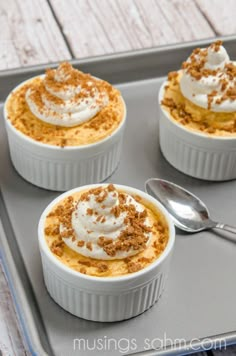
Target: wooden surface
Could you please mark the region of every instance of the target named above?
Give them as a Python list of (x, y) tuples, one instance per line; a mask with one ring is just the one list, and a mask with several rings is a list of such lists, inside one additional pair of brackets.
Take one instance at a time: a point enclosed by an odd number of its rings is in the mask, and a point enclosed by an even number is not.
[(50, 9), (46, 0), (33, 1), (31, 0), (5, 0), (0, 2), (0, 69), (4, 69), (31, 65), (56, 61), (62, 59), (70, 59), (71, 56), (59, 27)]
[[(58, 61), (74, 58), (79, 58), (157, 46), (169, 43), (175, 43), (236, 33), (236, 0), (164, 0), (22, 0), (1, 0), (0, 5), (0, 70)], [(9, 290), (0, 263), (0, 350), (4, 356), (19, 355), (19, 356), (28, 354), (23, 344)], [(236, 355), (236, 347), (229, 347), (227, 351), (214, 351), (197, 355), (231, 356)]]
[(174, 43), (212, 37), (218, 34), (231, 34), (236, 32), (236, 21), (232, 15), (236, 8), (235, 0), (228, 0), (226, 7), (222, 0), (68, 0), (6, 0), (0, 2), (0, 70), (10, 68), (63, 60), (74, 57), (78, 58), (156, 46), (169, 43)]

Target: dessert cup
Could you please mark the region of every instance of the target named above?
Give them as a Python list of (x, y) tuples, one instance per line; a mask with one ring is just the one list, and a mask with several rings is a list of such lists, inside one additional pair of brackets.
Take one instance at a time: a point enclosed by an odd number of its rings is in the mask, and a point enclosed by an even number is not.
[(230, 59), (226, 50), (222, 45), (222, 41), (218, 40), (206, 48), (196, 48), (182, 65), (179, 71), (169, 73), (167, 81), (161, 86), (159, 94), (160, 120), (160, 146), (163, 154), (169, 163), (182, 172), (191, 176), (202, 179), (216, 181), (222, 181), (236, 178), (236, 92), (235, 88), (236, 70), (235, 62)]
[(164, 82), (161, 87), (159, 93), (159, 115), (160, 145), (161, 150), (164, 156), (169, 163), (178, 170), (192, 177), (213, 181), (222, 181), (236, 178), (236, 137), (208, 135), (199, 131), (189, 129), (175, 120), (161, 105), (164, 95), (164, 89), (168, 82)]
[(49, 205), (43, 212), (39, 222), (38, 231), (39, 244), (42, 262), (44, 279), (47, 290), (51, 296), (62, 308), (75, 315), (84, 319), (103, 322), (112, 322), (131, 318), (143, 312), (152, 306), (161, 296), (165, 285), (169, 266), (174, 245), (175, 235), (174, 225), (164, 207), (152, 197), (145, 193), (136, 189), (130, 187), (119, 185), (114, 185), (119, 189), (129, 194), (138, 195), (146, 201), (152, 204), (156, 209), (162, 213), (166, 221), (169, 232), (169, 236), (167, 244), (164, 250), (156, 260), (146, 267), (136, 272), (125, 275), (113, 277), (101, 277), (86, 275), (70, 268), (63, 264), (51, 251), (46, 241), (44, 233), (45, 219), (55, 205), (66, 197), (80, 191), (85, 191), (102, 185), (92, 185), (76, 188), (59, 196), (53, 201)]
[[(124, 116), (119, 125), (110, 135), (101, 140), (91, 144), (76, 146), (67, 146), (61, 147), (49, 144), (39, 142), (26, 135), (14, 127), (8, 117), (7, 107), (8, 101), (12, 94), (11, 92), (5, 102), (4, 113), (5, 123), (8, 139), (12, 163), (18, 173), (27, 181), (39, 187), (51, 190), (60, 191), (68, 190), (80, 185), (100, 182), (104, 180), (112, 174), (119, 163), (121, 152), (123, 135), (126, 121), (126, 108), (124, 100), (121, 97), (124, 107)], [(16, 87), (13, 92), (28, 82), (26, 81)]]

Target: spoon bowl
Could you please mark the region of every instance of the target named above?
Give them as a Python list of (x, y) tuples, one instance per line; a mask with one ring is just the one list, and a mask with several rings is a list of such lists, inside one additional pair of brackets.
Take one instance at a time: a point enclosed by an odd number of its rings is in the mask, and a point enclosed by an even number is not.
[(210, 217), (209, 212), (205, 204), (197, 197), (193, 194), (181, 187), (169, 181), (156, 178), (150, 178), (145, 183), (145, 188), (146, 192), (160, 201), (164, 206), (167, 210), (171, 216), (175, 225), (180, 229), (190, 233), (194, 233), (213, 228), (223, 229), (236, 234), (236, 228), (230, 226), (225, 224), (221, 224), (213, 221)]

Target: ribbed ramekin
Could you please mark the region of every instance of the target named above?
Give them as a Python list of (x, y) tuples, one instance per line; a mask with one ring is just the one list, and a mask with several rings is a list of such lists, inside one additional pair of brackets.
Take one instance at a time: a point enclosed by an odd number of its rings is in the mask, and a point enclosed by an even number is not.
[(112, 322), (131, 318), (143, 312), (152, 306), (160, 297), (163, 291), (165, 284), (174, 244), (175, 236), (175, 231), (174, 226), (165, 208), (157, 201), (146, 193), (130, 187), (119, 185), (114, 185), (118, 188), (132, 194), (137, 194), (153, 204), (165, 216), (169, 229), (169, 239), (165, 249), (159, 258), (147, 267), (137, 272), (118, 277), (95, 277), (82, 274), (66, 266), (57, 259), (50, 250), (45, 239), (44, 231), (45, 219), (48, 214), (56, 204), (67, 196), (79, 191), (93, 188), (101, 185), (90, 185), (74, 189), (61, 195), (51, 202), (42, 214), (39, 223), (38, 230), (39, 244), (42, 262), (44, 279), (47, 290), (51, 296), (62, 308), (79, 317), (89, 320), (104, 322)]
[[(42, 143), (32, 139), (18, 130), (13, 126), (8, 118), (7, 107), (7, 103), (10, 97), (11, 92), (5, 102), (4, 110), (5, 124), (7, 132), (11, 159), (16, 171), (27, 181), (39, 187), (51, 190), (60, 191), (65, 191), (81, 185), (101, 182), (110, 176), (116, 168), (119, 162), (121, 154), (123, 136), (126, 120), (126, 106), (123, 98), (124, 112), (124, 117), (116, 130), (109, 136), (102, 140), (92, 144), (80, 146), (70, 146), (60, 147)], [(28, 82), (27, 81), (17, 86), (13, 91)]]
[(161, 105), (164, 93), (164, 87), (167, 83), (166, 81), (161, 87), (159, 93), (159, 104), (160, 114), (159, 112), (160, 143), (161, 151), (168, 162), (177, 169), (182, 172), (193, 177), (213, 181), (222, 181), (236, 178), (236, 137), (212, 136), (196, 131), (190, 130), (176, 121)]

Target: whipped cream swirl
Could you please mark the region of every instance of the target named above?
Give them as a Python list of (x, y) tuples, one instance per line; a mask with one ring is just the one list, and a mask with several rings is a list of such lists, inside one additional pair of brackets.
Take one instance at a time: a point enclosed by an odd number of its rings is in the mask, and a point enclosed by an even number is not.
[(49, 124), (67, 127), (70, 127), (78, 125), (88, 121), (96, 115), (102, 108), (108, 104), (109, 98), (106, 92), (101, 89), (101, 85), (102, 81), (94, 78), (88, 74), (83, 73), (75, 69), (68, 63), (62, 63), (56, 70), (48, 70), (39, 85), (30, 87), (26, 93), (26, 101), (31, 112), (39, 119)]
[[(115, 190), (102, 189), (98, 196), (92, 193), (91, 193), (87, 199), (78, 201), (76, 208), (72, 215), (72, 227), (75, 233), (75, 238), (68, 237), (63, 239), (67, 246), (82, 255), (96, 259), (108, 260), (121, 259), (134, 255), (140, 252), (140, 249), (131, 248), (124, 250), (117, 250), (114, 256), (107, 253), (99, 243), (100, 238), (110, 241), (111, 244), (117, 242), (121, 233), (127, 229), (127, 224), (126, 219), (127, 215), (127, 211), (121, 211), (118, 217), (114, 212), (114, 208), (120, 206), (119, 197), (119, 193)], [(136, 201), (133, 197), (127, 194), (124, 194), (126, 200), (125, 204), (127, 207), (134, 206), (137, 212), (142, 213), (145, 209), (141, 204)], [(151, 239), (151, 228), (150, 231), (145, 231), (146, 241), (145, 245), (147, 246)], [(145, 226), (150, 228), (152, 226), (147, 215), (144, 222)], [(64, 227), (60, 226), (60, 231), (63, 232)]]
[(183, 95), (185, 97), (193, 103), (202, 108), (209, 109), (214, 112), (236, 112), (236, 94), (235, 90), (236, 86), (236, 67), (234, 62), (230, 61), (229, 57), (225, 49), (220, 42), (217, 42), (205, 49), (198, 49), (194, 51), (184, 64), (180, 81), (180, 88)]

